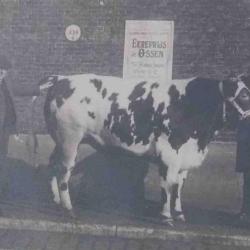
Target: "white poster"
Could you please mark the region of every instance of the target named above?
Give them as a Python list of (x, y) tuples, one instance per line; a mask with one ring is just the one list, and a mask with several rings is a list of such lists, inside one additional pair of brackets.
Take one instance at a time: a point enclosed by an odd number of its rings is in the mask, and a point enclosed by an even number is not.
[(172, 80), (173, 45), (174, 23), (173, 21), (146, 21), (126, 20), (124, 53), (123, 72), (123, 77), (129, 79), (148, 79), (165, 81)]

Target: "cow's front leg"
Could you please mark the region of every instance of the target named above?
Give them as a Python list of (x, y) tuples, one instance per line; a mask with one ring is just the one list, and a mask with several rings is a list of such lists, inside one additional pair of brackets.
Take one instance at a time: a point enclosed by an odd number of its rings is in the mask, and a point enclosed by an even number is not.
[(173, 220), (171, 213), (171, 201), (172, 187), (167, 184), (166, 180), (165, 180), (161, 178), (161, 192), (162, 206), (163, 204), (161, 214), (164, 218), (163, 220), (168, 223), (172, 224)]
[(187, 171), (182, 171), (182, 172), (178, 174), (178, 184), (176, 190), (175, 188), (175, 192), (176, 192), (174, 196), (175, 198), (175, 215), (175, 219), (181, 221), (185, 222), (185, 217), (183, 213), (181, 199), (182, 190), (184, 182), (187, 176)]
[(50, 181), (51, 189), (53, 196), (53, 200), (56, 204), (60, 204), (60, 196), (58, 186), (57, 178), (56, 176), (52, 176), (51, 180)]
[(175, 169), (168, 168), (168, 171), (167, 171), (165, 176), (161, 176), (161, 186), (162, 198), (163, 206), (161, 214), (164, 217), (163, 222), (165, 222), (172, 226), (173, 226), (173, 219), (171, 211), (172, 207), (173, 195), (174, 186), (175, 187), (177, 183), (177, 179), (178, 173), (176, 173)]

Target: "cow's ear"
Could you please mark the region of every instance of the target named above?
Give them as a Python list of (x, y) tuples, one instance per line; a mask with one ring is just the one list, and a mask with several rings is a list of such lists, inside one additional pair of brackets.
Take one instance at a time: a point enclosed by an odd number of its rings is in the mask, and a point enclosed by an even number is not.
[(232, 82), (237, 82), (238, 80), (238, 74), (233, 70), (228, 70), (225, 75), (225, 79)]
[(222, 81), (223, 83), (223, 96), (227, 99), (231, 98), (229, 97), (234, 97), (235, 92), (236, 92), (238, 84), (237, 86), (237, 82), (239, 81), (234, 78), (236, 77), (230, 77)]

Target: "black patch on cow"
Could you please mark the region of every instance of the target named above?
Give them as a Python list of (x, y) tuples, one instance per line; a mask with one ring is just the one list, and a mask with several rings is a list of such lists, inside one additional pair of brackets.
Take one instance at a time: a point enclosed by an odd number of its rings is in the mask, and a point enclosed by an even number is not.
[(102, 91), (102, 98), (104, 99), (106, 97), (107, 93), (107, 89), (105, 87)]
[(180, 94), (175, 85), (171, 85), (168, 92), (170, 99), (170, 104), (177, 103), (179, 101), (180, 95)]
[(159, 84), (155, 82), (156, 83), (154, 83), (149, 87), (152, 89), (160, 87), (159, 86)]
[(179, 185), (178, 184), (174, 184), (172, 188), (172, 198), (175, 205), (175, 202), (178, 197), (179, 199), (178, 193), (178, 189)]
[(60, 187), (61, 192), (62, 191), (66, 191), (68, 188), (67, 182), (66, 184), (65, 182), (61, 184)]
[[(166, 108), (164, 102), (159, 104), (156, 110), (154, 109), (153, 105), (155, 101), (152, 93), (153, 89), (152, 87), (147, 96), (144, 96), (146, 91), (145, 86), (146, 82), (142, 82), (135, 86), (135, 87), (130, 95), (128, 99), (131, 101), (128, 108), (133, 114), (134, 126), (133, 131), (135, 138), (135, 143), (141, 143), (145, 145), (149, 143), (150, 134), (154, 133), (156, 141), (159, 136), (160, 136), (162, 132), (168, 133), (168, 130), (163, 123), (166, 118), (165, 112), (164, 112)], [(155, 85), (153, 84), (155, 88), (157, 88), (157, 82)]]
[(101, 92), (100, 91), (102, 87), (102, 81), (97, 79), (91, 79), (90, 82), (94, 84), (94, 85), (97, 90), (97, 92)]
[(117, 101), (117, 98), (119, 94), (117, 93), (112, 93), (108, 98), (108, 100), (113, 102), (113, 103)]
[(56, 101), (57, 107), (59, 108), (64, 104), (64, 100), (67, 99), (74, 93), (75, 89), (70, 87), (70, 83), (69, 79), (65, 79), (67, 78), (59, 80), (56, 82), (55, 82), (53, 86), (49, 89), (47, 97), (47, 101), (50, 102), (55, 99)]
[(168, 119), (167, 115), (165, 113), (164, 115), (165, 107), (165, 103), (163, 102), (161, 102), (158, 106), (154, 114), (154, 133), (156, 141), (161, 134), (161, 133), (165, 133), (165, 134), (169, 135), (169, 129), (164, 124), (164, 120)]
[(65, 99), (67, 99), (74, 93), (75, 89), (76, 88), (70, 88), (70, 81), (67, 79), (61, 79), (63, 80), (59, 80), (56, 85), (54, 85), (56, 88), (56, 94), (57, 94), (56, 98), (57, 106), (60, 107), (63, 105)]
[[(153, 104), (154, 102), (151, 90), (145, 99), (141, 98), (135, 99), (131, 98), (131, 101), (128, 108), (133, 114), (134, 122), (135, 128), (134, 126), (135, 143), (140, 143), (141, 141), (143, 145), (149, 144), (149, 138), (153, 131), (154, 127), (154, 111)], [(139, 94), (140, 92), (143, 96), (142, 92), (138, 91)]]
[(96, 117), (94, 113), (95, 112), (92, 112), (88, 111), (88, 116), (92, 118), (93, 119), (97, 118)]
[(53, 100), (56, 100), (57, 106), (60, 107), (63, 105), (65, 99), (67, 99), (74, 93), (75, 89), (70, 87), (70, 82), (68, 79), (64, 79), (58, 80), (58, 76), (51, 76), (40, 82), (41, 86), (44, 82), (49, 81), (53, 83), (53, 87), (52, 85), (48, 90), (47, 95), (45, 102), (44, 109), (44, 113), (45, 121), (47, 126), (48, 132), (52, 137), (55, 141), (56, 140), (56, 136), (57, 120), (54, 115), (51, 111), (50, 109), (50, 105)]
[(219, 129), (223, 126), (222, 115), (222, 106), (223, 100), (219, 88), (219, 81), (211, 79), (197, 78), (188, 83), (185, 96), (180, 96), (173, 86), (169, 91), (169, 95), (172, 100), (167, 109), (167, 111), (169, 122), (169, 128), (170, 132), (168, 140), (172, 147), (177, 150), (192, 137), (198, 139), (198, 145), (200, 150), (203, 150), (212, 138), (215, 130)]
[(161, 201), (163, 206), (167, 201), (167, 196), (166, 192), (164, 188), (161, 188)]
[(136, 85), (132, 92), (131, 93), (128, 98), (130, 101), (134, 101), (138, 98), (143, 96), (143, 95), (146, 91), (146, 89), (142, 87), (146, 84), (145, 80), (144, 82), (142, 82)]
[(92, 100), (88, 97), (84, 97), (84, 98), (80, 100), (80, 103), (86, 102), (88, 105), (91, 101)]
[(111, 132), (120, 138), (121, 142), (127, 143), (127, 145), (131, 145), (133, 142), (133, 137), (131, 133), (132, 132), (131, 123), (131, 118), (128, 114), (126, 110), (119, 107), (117, 100), (118, 93), (112, 93), (108, 100), (112, 102), (110, 111), (107, 117), (104, 122), (104, 127), (110, 129)]
[(146, 90), (144, 86), (147, 82), (141, 82), (135, 86), (128, 98), (129, 102), (128, 109), (123, 109), (119, 107), (119, 103), (117, 101), (117, 93), (112, 93), (108, 99), (112, 102), (110, 111), (106, 118), (104, 122), (104, 126), (109, 129), (123, 142), (127, 143), (128, 146), (134, 143), (141, 143), (145, 145), (149, 143), (150, 134), (154, 133), (156, 140), (164, 130), (164, 132), (167, 133), (167, 128), (163, 124), (164, 119), (166, 119), (164, 112), (166, 108), (163, 102), (159, 104), (156, 110), (154, 110), (154, 101), (152, 91), (154, 90), (149, 91), (145, 96)]
[(61, 107), (62, 106), (64, 102), (63, 103), (63, 98), (61, 97), (57, 97), (59, 98), (56, 98), (57, 107)]

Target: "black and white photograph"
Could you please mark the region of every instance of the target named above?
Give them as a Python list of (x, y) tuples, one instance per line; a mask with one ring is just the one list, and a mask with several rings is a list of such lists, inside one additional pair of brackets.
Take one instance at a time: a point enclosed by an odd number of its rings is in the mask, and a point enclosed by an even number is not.
[(0, 250), (243, 250), (250, 249), (250, 0), (0, 0)]

